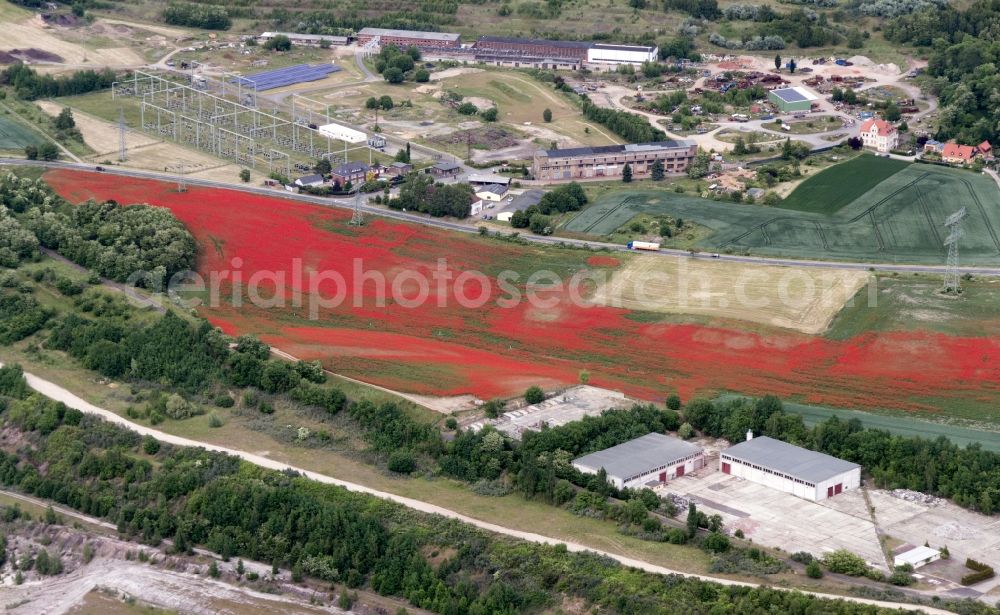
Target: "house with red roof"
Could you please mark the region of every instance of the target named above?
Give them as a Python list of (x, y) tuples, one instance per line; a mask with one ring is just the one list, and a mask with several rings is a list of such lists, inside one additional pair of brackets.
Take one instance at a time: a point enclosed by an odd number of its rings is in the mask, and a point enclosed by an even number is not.
[(953, 143), (945, 143), (941, 155), (944, 162), (951, 164), (970, 164), (975, 157), (978, 151), (977, 146), (964, 145)]
[(871, 118), (865, 121), (860, 128), (860, 137), (865, 147), (872, 148), (879, 152), (885, 153), (898, 148), (899, 142), (899, 135), (895, 126), (890, 123), (880, 119)]
[(977, 154), (982, 157), (986, 160), (992, 160), (993, 158), (992, 146), (988, 140), (984, 140), (982, 143), (977, 146)]

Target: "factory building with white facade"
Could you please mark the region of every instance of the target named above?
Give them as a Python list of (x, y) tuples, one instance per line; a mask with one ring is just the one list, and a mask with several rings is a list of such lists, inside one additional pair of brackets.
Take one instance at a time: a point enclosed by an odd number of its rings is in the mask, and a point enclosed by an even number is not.
[(609, 481), (617, 488), (639, 488), (651, 484), (662, 484), (700, 469), (705, 465), (703, 449), (695, 444), (659, 433), (651, 433), (604, 450), (589, 454), (573, 460), (572, 465), (581, 472), (587, 474), (597, 474), (603, 467)]
[(658, 48), (654, 46), (624, 45), (614, 44), (594, 43), (587, 51), (587, 62), (593, 64), (607, 64), (615, 66), (622, 64), (629, 64), (640, 65), (646, 62), (655, 62), (658, 58)]
[(829, 455), (795, 446), (766, 436), (755, 437), (749, 432), (745, 441), (720, 452), (720, 469), (722, 473), (738, 477), (813, 501), (821, 501), (846, 491), (859, 488), (861, 467), (857, 464), (836, 458)]

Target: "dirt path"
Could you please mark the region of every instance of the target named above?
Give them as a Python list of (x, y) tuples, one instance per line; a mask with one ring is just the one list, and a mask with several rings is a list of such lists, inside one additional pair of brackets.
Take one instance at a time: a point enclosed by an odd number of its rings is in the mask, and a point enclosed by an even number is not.
[[(372, 488), (292, 466), (255, 454), (183, 438), (141, 425), (135, 424), (108, 410), (93, 405), (60, 386), (25, 372), (28, 386), (46, 396), (86, 413), (97, 415), (113, 423), (124, 426), (142, 435), (150, 435), (162, 441), (179, 446), (198, 447), (235, 456), (259, 466), (279, 471), (289, 469), (296, 471), (310, 479), (321, 483), (339, 486), (355, 492), (364, 493), (394, 502), (422, 512), (436, 514), (470, 524), (485, 530), (540, 544), (564, 544), (570, 552), (590, 552), (614, 559), (621, 564), (657, 574), (674, 574), (729, 585), (752, 587), (769, 587), (769, 584), (759, 584), (685, 573), (622, 555), (597, 550), (578, 543), (556, 540), (540, 534), (516, 530), (470, 517), (446, 508)], [(851, 596), (836, 596), (812, 592), (806, 592), (818, 597), (834, 599), (838, 598), (858, 603), (905, 609), (917, 609), (912, 605), (877, 601)], [(948, 611), (921, 606), (921, 611), (935, 615), (949, 615)]]

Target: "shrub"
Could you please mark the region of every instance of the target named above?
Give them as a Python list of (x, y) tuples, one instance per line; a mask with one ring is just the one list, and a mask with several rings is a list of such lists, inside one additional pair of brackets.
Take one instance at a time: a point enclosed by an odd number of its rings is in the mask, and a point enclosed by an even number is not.
[(840, 549), (827, 554), (824, 558), (824, 563), (831, 572), (849, 575), (850, 576), (866, 576), (869, 568), (863, 558), (844, 549)]
[(678, 429), (678, 437), (686, 440), (690, 438), (694, 435), (694, 430), (690, 423), (684, 422)]
[(975, 584), (995, 576), (994, 568), (970, 558), (966, 560), (966, 567), (976, 571), (962, 577), (960, 583), (967, 586)]
[(224, 425), (223, 419), (219, 415), (214, 412), (209, 414), (208, 423), (209, 427), (214, 428), (218, 428)]
[(805, 564), (807, 565), (811, 563), (815, 560), (814, 556), (810, 553), (802, 551), (794, 553), (790, 556), (790, 560), (799, 563)]
[(222, 394), (215, 398), (214, 403), (217, 407), (224, 408), (232, 408), (235, 404), (234, 399), (230, 395), (226, 394)]
[(154, 455), (158, 452), (160, 448), (160, 444), (158, 440), (151, 436), (148, 435), (143, 438), (142, 444), (143, 450), (146, 454), (150, 455)]
[(812, 560), (807, 564), (806, 568), (806, 572), (807, 576), (814, 579), (818, 579), (823, 577), (823, 572), (817, 560)]
[(704, 550), (714, 553), (723, 553), (729, 550), (731, 545), (729, 539), (723, 534), (716, 532), (711, 532), (704, 540), (702, 544)]
[(536, 404), (544, 401), (545, 395), (542, 389), (537, 386), (531, 386), (525, 391), (524, 398), (528, 404)]
[(407, 450), (398, 450), (390, 454), (387, 465), (388, 469), (393, 472), (403, 474), (408, 474), (413, 472), (416, 468), (416, 462), (412, 453)]

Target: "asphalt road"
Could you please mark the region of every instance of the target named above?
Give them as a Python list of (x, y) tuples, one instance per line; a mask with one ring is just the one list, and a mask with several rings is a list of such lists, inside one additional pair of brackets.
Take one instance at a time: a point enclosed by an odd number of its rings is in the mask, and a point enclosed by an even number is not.
[[(539, 534), (514, 529), (477, 519), (449, 509), (422, 501), (393, 494), (307, 470), (289, 466), (276, 460), (240, 450), (205, 443), (173, 435), (148, 427), (133, 423), (109, 410), (95, 406), (56, 384), (25, 372), (25, 377), (30, 387), (43, 395), (86, 413), (99, 416), (110, 422), (123, 426), (142, 435), (150, 435), (162, 441), (179, 446), (198, 447), (235, 456), (261, 467), (280, 471), (291, 469), (314, 481), (336, 485), (355, 492), (364, 493), (400, 504), (422, 512), (439, 515), (473, 525), (481, 529), (535, 543), (546, 544), (564, 544), (570, 552), (591, 552), (616, 560), (622, 564), (656, 574), (675, 574), (727, 585), (751, 587), (772, 587), (767, 583), (750, 583), (703, 575), (685, 573), (622, 555), (593, 549), (585, 545), (559, 540)], [(944, 615), (949, 612), (934, 608), (871, 600), (852, 596), (836, 596), (814, 592), (805, 592), (821, 598), (840, 599), (858, 603)]]
[[(944, 265), (933, 265), (807, 260), (707, 253), (691, 253), (685, 250), (673, 249), (661, 249), (647, 254), (671, 258), (693, 258), (771, 266), (783, 266), (817, 268), (833, 268), (847, 270), (875, 270), (884, 272), (943, 274), (947, 271)], [(183, 176), (188, 185), (231, 190), (351, 210), (354, 206), (354, 198), (342, 199), (318, 197), (259, 187)], [(478, 228), (473, 222), (465, 223), (439, 219), (410, 213), (362, 205), (361, 210), (367, 214), (463, 233), (478, 234)], [(628, 252), (628, 248), (620, 244), (527, 234), (521, 234), (520, 238), (533, 243), (607, 249), (613, 251)], [(35, 161), (22, 159), (0, 158), (0, 164), (94, 171), (94, 165), (78, 163)], [(116, 167), (105, 167), (104, 173), (118, 176), (171, 181), (177, 181), (178, 175)], [(1000, 267), (960, 267), (960, 272), (984, 276), (1000, 276)]]

